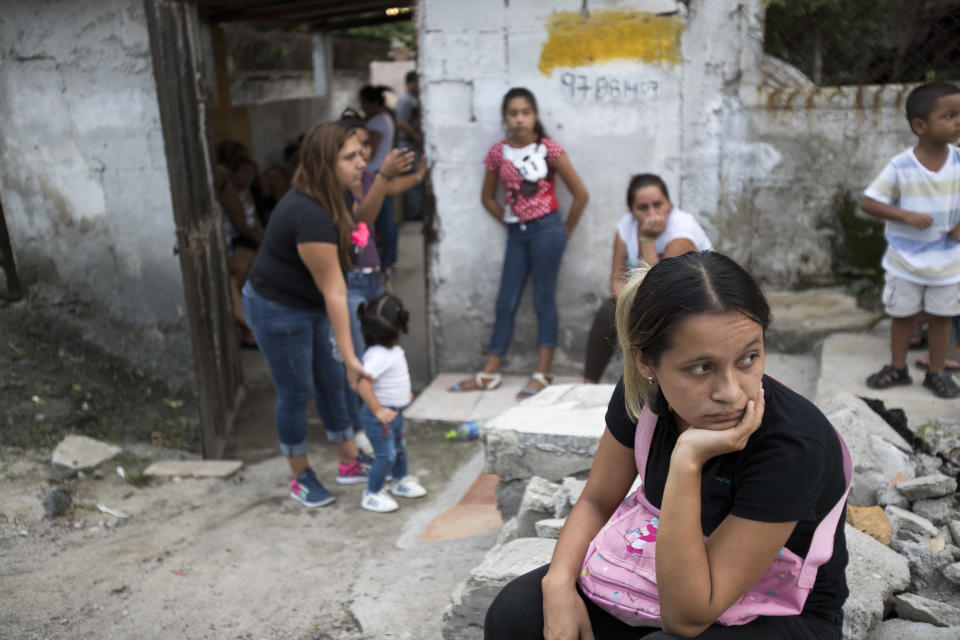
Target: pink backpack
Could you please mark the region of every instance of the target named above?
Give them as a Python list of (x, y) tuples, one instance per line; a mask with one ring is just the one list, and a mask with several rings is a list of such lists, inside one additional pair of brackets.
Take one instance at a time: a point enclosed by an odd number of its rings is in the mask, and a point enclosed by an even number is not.
[[(579, 578), (580, 588), (595, 604), (622, 621), (633, 626), (661, 626), (655, 566), (656, 538), (660, 512), (645, 498), (642, 486), (627, 497), (590, 543)], [(729, 626), (746, 624), (759, 616), (790, 616), (800, 614), (816, 579), (818, 568), (832, 557), (835, 531), (844, 506), (854, 469), (844, 440), (838, 435), (843, 453), (846, 488), (842, 497), (815, 530), (807, 556), (803, 559), (785, 547), (757, 583), (719, 617), (718, 624)], [(644, 473), (657, 416), (644, 407), (636, 430), (635, 459), (640, 476)]]

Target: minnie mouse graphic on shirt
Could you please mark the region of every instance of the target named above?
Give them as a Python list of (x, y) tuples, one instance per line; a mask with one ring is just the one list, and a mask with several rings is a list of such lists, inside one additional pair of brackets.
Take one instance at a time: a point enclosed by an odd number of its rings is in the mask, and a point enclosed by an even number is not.
[(553, 188), (556, 161), (564, 152), (563, 148), (551, 138), (544, 137), (523, 147), (513, 147), (505, 139), (491, 146), (484, 161), (487, 170), (496, 173), (504, 188), (504, 222), (509, 223), (533, 220), (556, 210), (558, 205)]
[[(547, 160), (547, 147), (538, 141), (521, 148), (514, 148), (507, 144), (503, 145), (503, 156), (514, 165), (518, 172), (524, 179), (519, 188), (519, 195), (523, 197), (530, 197), (536, 194), (538, 190), (538, 180), (547, 178), (549, 171)], [(517, 194), (513, 194), (514, 201)]]

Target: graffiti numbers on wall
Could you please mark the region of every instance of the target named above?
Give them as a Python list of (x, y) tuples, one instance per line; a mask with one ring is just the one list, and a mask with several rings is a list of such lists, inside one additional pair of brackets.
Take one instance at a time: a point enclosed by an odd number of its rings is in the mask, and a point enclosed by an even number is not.
[(660, 83), (655, 80), (635, 80), (605, 76), (592, 76), (570, 72), (566, 72), (561, 75), (561, 82), (567, 95), (573, 100), (584, 102), (588, 101), (597, 102), (618, 102), (622, 103), (646, 100), (657, 98), (660, 90)]

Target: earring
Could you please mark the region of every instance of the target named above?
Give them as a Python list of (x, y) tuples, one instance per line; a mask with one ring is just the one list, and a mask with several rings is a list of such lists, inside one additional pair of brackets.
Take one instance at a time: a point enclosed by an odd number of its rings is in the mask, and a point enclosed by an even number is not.
[(648, 376), (648, 383), (649, 385), (653, 385), (654, 384), (654, 380), (653, 376)]

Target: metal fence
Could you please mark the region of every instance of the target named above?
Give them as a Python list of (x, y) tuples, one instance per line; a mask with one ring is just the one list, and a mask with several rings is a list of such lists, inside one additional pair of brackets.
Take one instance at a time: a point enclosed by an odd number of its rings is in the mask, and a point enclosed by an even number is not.
[(821, 86), (921, 82), (933, 80), (960, 80), (960, 0), (767, 0), (764, 52), (797, 68), (815, 84)]

